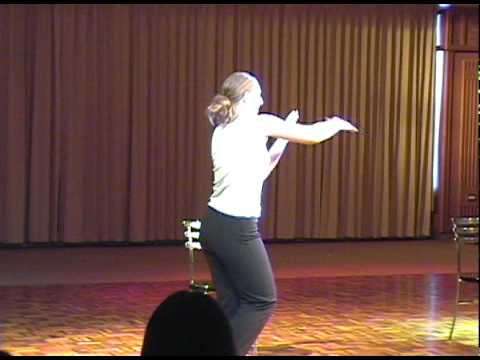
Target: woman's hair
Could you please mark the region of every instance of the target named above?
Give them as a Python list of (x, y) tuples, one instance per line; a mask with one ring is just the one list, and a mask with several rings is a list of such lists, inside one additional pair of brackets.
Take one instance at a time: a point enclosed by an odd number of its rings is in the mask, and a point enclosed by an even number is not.
[(141, 352), (142, 356), (163, 356), (167, 355), (176, 356), (231, 356), (236, 354), (232, 332), (229, 321), (217, 301), (210, 296), (197, 292), (182, 290), (170, 295), (156, 308), (149, 320), (145, 332)]
[(211, 124), (215, 127), (222, 124), (227, 124), (235, 120), (238, 115), (236, 107), (247, 91), (253, 91), (255, 86), (258, 86), (258, 81), (254, 76), (247, 72), (234, 72), (224, 81), (218, 94), (215, 95), (206, 110), (207, 116)]

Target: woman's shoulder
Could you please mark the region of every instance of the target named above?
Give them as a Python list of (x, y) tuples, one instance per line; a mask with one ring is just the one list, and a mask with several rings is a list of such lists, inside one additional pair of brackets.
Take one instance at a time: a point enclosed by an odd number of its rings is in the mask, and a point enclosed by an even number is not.
[(261, 112), (263, 113), (259, 113), (257, 116), (259, 120), (273, 120), (278, 119), (280, 118), (276, 115), (272, 113), (266, 112)]
[(284, 123), (283, 119), (276, 115), (271, 113), (259, 113), (257, 117), (258, 117), (258, 121), (256, 121), (258, 128), (258, 132), (261, 132), (264, 136), (269, 137), (272, 132), (275, 132), (271, 129), (275, 129), (279, 127), (282, 127)]
[(267, 113), (260, 113), (254, 118), (239, 118), (227, 124), (219, 125), (215, 128), (214, 133), (223, 134), (226, 136), (230, 135), (234, 137), (245, 135), (250, 137), (252, 136), (259, 135), (263, 137), (265, 136), (265, 126), (268, 122), (279, 118), (274, 115)]

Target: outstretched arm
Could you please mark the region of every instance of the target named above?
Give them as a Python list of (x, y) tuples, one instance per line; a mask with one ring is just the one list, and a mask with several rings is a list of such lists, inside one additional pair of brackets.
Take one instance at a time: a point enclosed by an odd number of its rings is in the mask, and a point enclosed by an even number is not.
[[(324, 121), (320, 121), (312, 124), (302, 124), (294, 122), (290, 122), (284, 121), (280, 118), (274, 115), (268, 114), (260, 114), (259, 116), (261, 121), (259, 122), (266, 136), (278, 138), (297, 143), (308, 144), (316, 144), (331, 138), (341, 130), (358, 132), (358, 129), (346, 121), (336, 116), (328, 118)], [(289, 114), (296, 113), (298, 119), (298, 111), (295, 110)]]

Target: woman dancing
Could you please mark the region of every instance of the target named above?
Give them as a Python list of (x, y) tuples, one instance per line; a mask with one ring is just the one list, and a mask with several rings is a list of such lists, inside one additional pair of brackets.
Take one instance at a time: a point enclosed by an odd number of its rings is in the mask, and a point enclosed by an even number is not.
[[(214, 129), (211, 141), (211, 150), (214, 176), (212, 193), (209, 200), (207, 212), (202, 221), (202, 228), (200, 238), (209, 266), (219, 302), (230, 322), (238, 355), (246, 355), (258, 337), (273, 312), (277, 299), (276, 287), (270, 262), (258, 229), (258, 223), (261, 213), (261, 195), (263, 183), (279, 161), (289, 141), (304, 144), (317, 144), (332, 137), (342, 130), (357, 132), (357, 128), (346, 121), (336, 116), (311, 124), (298, 124), (299, 112), (293, 109), (285, 119), (272, 114), (258, 112), (263, 103), (262, 91), (258, 81), (252, 74), (245, 72), (235, 72), (225, 80), (219, 92), (213, 99), (207, 109), (207, 116)], [(272, 146), (267, 150), (268, 137), (277, 138)]]

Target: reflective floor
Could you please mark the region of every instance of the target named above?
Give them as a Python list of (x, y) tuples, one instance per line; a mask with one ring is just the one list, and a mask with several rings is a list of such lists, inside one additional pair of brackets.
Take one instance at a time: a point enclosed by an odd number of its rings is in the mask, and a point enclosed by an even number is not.
[[(276, 312), (258, 340), (258, 355), (478, 355), (479, 336), (478, 304), (461, 306), (453, 339), (447, 341), (454, 307), (455, 275), (413, 274), (409, 275), (325, 277), (281, 279), (277, 281), (279, 300)], [(121, 283), (80, 285), (76, 284), (36, 286), (0, 286), (0, 348), (17, 355), (139, 355), (145, 325), (151, 313), (160, 302), (172, 292), (186, 288), (186, 281)], [(466, 284), (464, 288), (464, 296), (478, 298), (478, 286)]]

